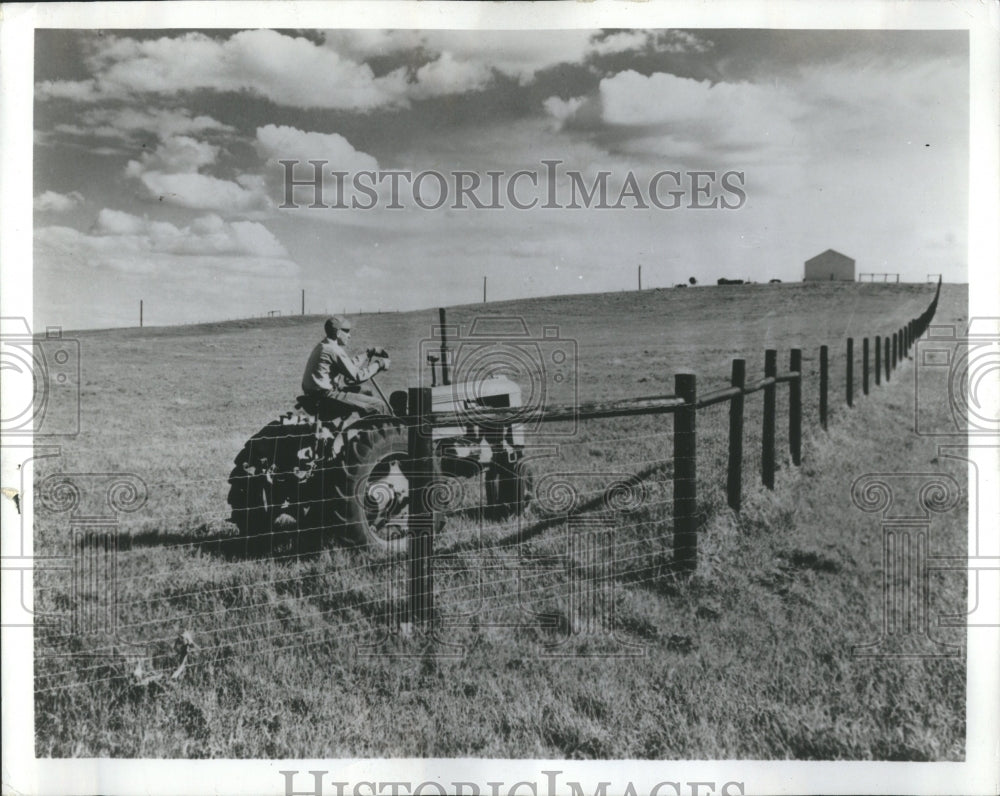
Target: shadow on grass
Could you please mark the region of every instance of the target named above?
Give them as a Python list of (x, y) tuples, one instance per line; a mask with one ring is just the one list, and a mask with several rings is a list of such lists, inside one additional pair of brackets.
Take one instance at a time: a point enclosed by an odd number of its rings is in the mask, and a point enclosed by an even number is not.
[(223, 543), (233, 538), (234, 534), (219, 531), (207, 533), (208, 527), (205, 523), (187, 531), (173, 532), (147, 531), (134, 534), (124, 534), (119, 537), (119, 549), (125, 551), (142, 548), (165, 547), (184, 547), (199, 548), (209, 545)]
[[(229, 531), (211, 529), (206, 522), (187, 531), (175, 532), (148, 531), (119, 537), (119, 550), (126, 551), (144, 548), (186, 548), (231, 560), (238, 559), (256, 560), (287, 554), (298, 556), (318, 555), (327, 545), (341, 545), (334, 530), (296, 529), (282, 530), (250, 537), (242, 536), (235, 527), (227, 524)], [(497, 540), (489, 546), (499, 550), (509, 550), (539, 537), (550, 529), (564, 525), (567, 521), (608, 507), (608, 494), (599, 493), (577, 505), (571, 513), (544, 516), (524, 526), (519, 519), (516, 531)], [(650, 551), (658, 559), (648, 567), (631, 570), (619, 578), (624, 582), (634, 582), (659, 593), (676, 594), (676, 586), (671, 584), (680, 575), (671, 557), (660, 551)], [(454, 511), (450, 516), (479, 523), (503, 520), (484, 506), (471, 506)], [(446, 557), (480, 548), (481, 542), (474, 534), (470, 539), (435, 549), (435, 554)], [(627, 477), (641, 483), (656, 474), (668, 474), (672, 469), (672, 461), (659, 461)], [(651, 578), (642, 574), (648, 571), (656, 573)], [(665, 581), (660, 575), (670, 576)]]
[[(565, 524), (569, 520), (586, 515), (592, 511), (608, 508), (608, 497), (606, 493), (600, 493), (577, 505), (572, 512), (541, 517), (533, 522), (522, 525), (521, 519), (517, 520), (518, 527), (514, 532), (498, 539), (491, 546), (503, 550), (518, 546), (539, 536), (549, 529)], [(484, 520), (495, 521), (502, 518), (494, 517), (487, 507), (470, 507), (453, 512), (450, 516), (481, 522)], [(660, 461), (626, 477), (641, 482), (653, 475), (672, 469), (672, 461)], [(471, 551), (480, 545), (476, 538), (457, 542), (447, 547), (437, 548), (435, 552), (447, 555)], [(584, 471), (583, 476), (590, 475)]]
[[(650, 543), (648, 557), (642, 556), (639, 564), (616, 574), (616, 580), (621, 583), (638, 587), (660, 596), (675, 596), (681, 593), (683, 583), (687, 582), (690, 574), (681, 563), (674, 560), (672, 552)], [(598, 494), (576, 506), (572, 512), (544, 517), (522, 525), (519, 520), (517, 530), (492, 542), (489, 546), (496, 550), (510, 550), (539, 537), (547, 531), (564, 525), (574, 518), (607, 508), (606, 494)], [(459, 541), (435, 551), (437, 555), (449, 557), (476, 550), (482, 543), (477, 539)], [(657, 474), (669, 473), (672, 469), (672, 462), (666, 461), (654, 464), (635, 473), (630, 476), (641, 482)], [(475, 520), (489, 517), (485, 509), (472, 508), (456, 512), (452, 515)], [(641, 506), (629, 513), (634, 514), (642, 510)], [(706, 520), (703, 512), (699, 524)], [(667, 530), (672, 531), (672, 522)]]
[(331, 535), (311, 530), (301, 531), (293, 529), (249, 537), (241, 535), (234, 526), (228, 525), (229, 530), (210, 530), (208, 524), (203, 523), (187, 531), (173, 532), (146, 531), (130, 535), (121, 535), (118, 539), (118, 551), (125, 552), (146, 548), (171, 549), (184, 549), (216, 556), (229, 560), (258, 560), (285, 556), (303, 557), (319, 555), (326, 545), (338, 544)]

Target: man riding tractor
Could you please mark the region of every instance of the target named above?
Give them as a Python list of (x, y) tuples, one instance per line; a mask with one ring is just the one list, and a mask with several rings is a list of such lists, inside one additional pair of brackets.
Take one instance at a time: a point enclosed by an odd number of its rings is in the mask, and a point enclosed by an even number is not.
[[(325, 321), (326, 336), (312, 349), (302, 379), (302, 391), (293, 410), (282, 414), (251, 437), (237, 456), (229, 478), (231, 519), (246, 542), (248, 551), (268, 552), (283, 534), (295, 533), (301, 549), (316, 549), (329, 534), (373, 552), (404, 552), (408, 547), (410, 503), (408, 465), (410, 457), (406, 391), (396, 391), (386, 401), (372, 377), (389, 367), (389, 357), (384, 349), (371, 348), (356, 358), (348, 353), (351, 325), (346, 318), (334, 316)], [(486, 504), (492, 516), (499, 518), (522, 510), (530, 480), (522, 468), (524, 434), (518, 423), (484, 426), (471, 413), (467, 420), (434, 428), (433, 478), (484, 475)], [(512, 408), (520, 407), (520, 388), (506, 377), (491, 377), (482, 382), (455, 386), (446, 382), (433, 388), (432, 408), (440, 412)], [(380, 397), (373, 396), (363, 384), (371, 380)], [(443, 520), (444, 512), (436, 513), (437, 528)]]
[(353, 412), (370, 414), (385, 410), (383, 402), (374, 396), (369, 388), (362, 388), (361, 384), (381, 371), (388, 370), (390, 362), (387, 352), (383, 349), (370, 348), (365, 354), (352, 358), (347, 351), (351, 333), (351, 322), (342, 316), (334, 316), (327, 319), (324, 325), (326, 337), (314, 346), (307, 362), (301, 385), (304, 394), (317, 413), (324, 417), (345, 416)]

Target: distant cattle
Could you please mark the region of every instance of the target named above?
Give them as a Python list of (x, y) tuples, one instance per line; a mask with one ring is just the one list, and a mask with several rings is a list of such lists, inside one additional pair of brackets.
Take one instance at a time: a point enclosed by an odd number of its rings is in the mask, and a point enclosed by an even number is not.
[(782, 280), (775, 278), (773, 278), (769, 280), (770, 285), (771, 284), (778, 284), (782, 282)]
[(720, 278), (716, 281), (718, 285), (743, 285), (745, 280), (739, 279), (732, 279)]
[(686, 288), (688, 284), (682, 283), (678, 283), (673, 287), (678, 288)]

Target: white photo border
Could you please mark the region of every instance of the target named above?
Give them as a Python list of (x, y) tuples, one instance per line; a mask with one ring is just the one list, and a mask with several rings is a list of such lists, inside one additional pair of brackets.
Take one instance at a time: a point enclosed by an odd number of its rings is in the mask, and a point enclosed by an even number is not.
[[(45, 28), (356, 28), (541, 29), (621, 27), (968, 30), (970, 39), (970, 174), (969, 235), (970, 317), (996, 317), (1000, 283), (1000, 247), (996, 222), (1000, 215), (1000, 171), (997, 132), (1000, 127), (1000, 39), (997, 2), (761, 2), (540, 2), (536, 3), (388, 2), (197, 2), (4, 5), (0, 27), (0, 252), (2, 316), (32, 316), (32, 135), (34, 30)], [(478, 782), (486, 793), (487, 782), (535, 781), (544, 793), (545, 770), (561, 770), (560, 781), (577, 780), (591, 794), (600, 782), (633, 783), (637, 793), (646, 793), (660, 781), (743, 783), (743, 793), (997, 793), (1000, 628), (975, 628), (968, 635), (967, 749), (964, 763), (745, 761), (574, 761), (397, 759), (393, 760), (199, 761), (157, 760), (39, 760), (34, 757), (32, 634), (30, 628), (3, 627), (3, 788), (8, 793), (104, 793), (109, 794), (284, 793), (283, 769), (303, 772), (296, 787), (306, 787), (305, 771), (328, 770), (327, 781)], [(977, 453), (977, 464), (986, 475), (981, 531), (997, 536), (997, 451), (990, 449)], [(2, 500), (4, 529), (21, 523), (9, 500)], [(2, 484), (21, 482), (5, 453)], [(4, 605), (19, 598), (5, 569)], [(978, 599), (1000, 600), (994, 577)], [(11, 555), (9, 532), (4, 532), (4, 557)], [(3, 402), (18, 400), (4, 384)], [(23, 503), (30, 528), (30, 494)]]

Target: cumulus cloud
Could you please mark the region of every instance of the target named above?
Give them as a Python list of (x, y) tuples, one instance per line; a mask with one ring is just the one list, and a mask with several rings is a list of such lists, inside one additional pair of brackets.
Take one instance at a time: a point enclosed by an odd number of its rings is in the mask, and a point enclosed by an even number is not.
[(435, 60), (423, 65), (416, 71), (416, 82), (410, 93), (416, 98), (422, 98), (461, 93), (482, 89), (489, 83), (493, 74), (491, 69), (486, 63), (457, 59), (451, 52), (445, 51)]
[(762, 102), (769, 106), (774, 105), (775, 93), (768, 88), (748, 83), (713, 83), (681, 77), (667, 73), (654, 73), (647, 76), (630, 69), (600, 81), (600, 90), (605, 120), (611, 124), (626, 125), (677, 124), (704, 117), (708, 114), (718, 115), (720, 110), (737, 118), (752, 106)]
[(516, 79), (525, 85), (541, 70), (563, 63), (580, 63), (588, 55), (594, 31), (580, 30), (566, 30), (555, 33), (544, 31), (477, 31), (474, 35), (464, 31), (429, 30), (419, 31), (386, 30), (353, 31), (327, 31), (325, 35), (327, 47), (354, 59), (390, 56), (409, 51), (419, 51), (426, 54), (426, 60), (407, 87), (409, 96), (423, 97), (481, 89), (495, 72)]
[(215, 162), (219, 151), (219, 147), (208, 143), (202, 142), (187, 136), (170, 136), (161, 143), (153, 153), (144, 153), (140, 161), (130, 161), (126, 168), (126, 173), (130, 176), (136, 176), (147, 171), (192, 172)]
[(637, 135), (622, 147), (632, 151), (685, 156), (692, 153), (737, 152), (747, 155), (767, 149), (789, 145), (796, 137), (796, 122), (807, 109), (798, 95), (781, 85), (700, 81), (663, 72), (644, 75), (628, 69), (603, 79), (599, 86), (603, 122), (609, 125), (642, 129), (642, 135)]
[(657, 32), (653, 44), (654, 49), (661, 51), (677, 53), (703, 53), (713, 48), (713, 42), (689, 31), (677, 30), (667, 30)]
[(323, 32), (325, 46), (353, 60), (362, 60), (373, 57), (384, 57), (426, 46), (427, 40), (427, 32), (416, 30), (353, 29), (349, 30), (329, 30)]
[(406, 51), (421, 50), (431, 55), (431, 59), (417, 71), (416, 81), (409, 88), (410, 96), (423, 96), (481, 89), (494, 72), (517, 79), (524, 86), (539, 72), (563, 63), (582, 63), (591, 57), (641, 50), (660, 52), (702, 52), (712, 47), (711, 42), (687, 31), (665, 30), (614, 30), (596, 32), (588, 30), (563, 30), (556, 33), (544, 31), (478, 31), (474, 36), (458, 31), (376, 31), (330, 31), (325, 33), (327, 46), (356, 59), (393, 55)]
[(220, 147), (185, 136), (169, 136), (151, 153), (144, 153), (141, 159), (129, 161), (125, 169), (125, 175), (136, 180), (145, 188), (149, 196), (167, 204), (198, 210), (213, 210), (229, 212), (241, 212), (266, 206), (267, 200), (263, 178), (256, 175), (242, 175), (233, 182), (200, 172), (202, 168), (215, 164)]
[(645, 48), (650, 43), (651, 35), (648, 31), (616, 31), (604, 36), (595, 37), (591, 44), (591, 51), (599, 55), (604, 55)]
[[(386, 204), (392, 201), (390, 182), (371, 179), (365, 184), (370, 186), (361, 194), (356, 186), (353, 178), (361, 172), (379, 173), (380, 165), (375, 157), (354, 147), (345, 137), (340, 134), (301, 130), (291, 126), (269, 124), (256, 130), (256, 151), (266, 165), (267, 187), (260, 189), (277, 202), (289, 198), (286, 167), (279, 165), (279, 161), (294, 161), (290, 174), (293, 179), (303, 181), (312, 179), (315, 172), (309, 161), (327, 161), (322, 168), (325, 192), (320, 200), (330, 204), (341, 201), (350, 206), (356, 198), (365, 208), (372, 203), (371, 191), (381, 196), (381, 201)], [(295, 215), (339, 223), (363, 224), (380, 223), (373, 218), (362, 221), (354, 214), (346, 215), (308, 208), (317, 195), (311, 185), (303, 185), (290, 194), (291, 202), (300, 204)], [(331, 172), (348, 172), (348, 176), (335, 191)]]
[(122, 211), (106, 208), (101, 210), (90, 235), (133, 250), (179, 254), (242, 254), (263, 257), (286, 257), (288, 253), (284, 247), (265, 226), (257, 222), (245, 221), (226, 222), (217, 215), (209, 214), (196, 219), (190, 226), (180, 227), (168, 222), (152, 220)]
[(104, 37), (86, 61), (95, 77), (81, 81), (43, 81), (37, 86), (36, 97), (89, 101), (126, 98), (145, 93), (170, 95), (202, 89), (254, 93), (286, 106), (367, 110), (403, 102), (405, 91), (405, 70), (376, 77), (369, 65), (355, 62), (303, 37), (284, 35), (272, 30), (250, 30), (237, 33), (223, 41), (198, 33), (141, 40), (124, 37)]
[(51, 190), (47, 190), (40, 195), (35, 197), (33, 205), (36, 211), (45, 212), (65, 212), (80, 204), (84, 201), (83, 195), (77, 191), (73, 191), (67, 194), (62, 194)]
[(64, 225), (36, 228), (36, 244), (41, 258), (77, 257), (82, 264), (97, 268), (105, 268), (128, 273), (153, 273), (162, 269), (219, 270), (238, 273), (288, 275), (296, 273), (298, 268), (281, 242), (262, 224), (249, 221), (227, 222), (215, 214), (204, 215), (185, 227), (141, 217), (123, 211), (106, 208), (101, 210), (92, 228), (86, 233)]
[(57, 132), (74, 136), (91, 136), (127, 140), (139, 133), (152, 133), (161, 138), (210, 132), (227, 133), (234, 132), (234, 128), (206, 115), (193, 115), (185, 108), (141, 110), (131, 107), (100, 107), (89, 109), (77, 115), (76, 123), (56, 125), (53, 129)]
[(265, 207), (268, 199), (263, 191), (263, 181), (258, 178), (242, 178), (249, 186), (199, 173), (179, 173), (175, 174), (152, 171), (136, 175), (150, 195), (167, 204), (197, 210), (216, 210), (222, 212), (242, 212)]
[(327, 170), (339, 170), (355, 172), (363, 170), (378, 170), (378, 162), (373, 156), (355, 149), (346, 138), (339, 134), (304, 131), (291, 126), (269, 124), (256, 130), (256, 144), (258, 153), (266, 160), (273, 161), (288, 159), (298, 160), (304, 164), (310, 160), (328, 160)]
[(604, 31), (593, 36), (590, 43), (590, 53), (601, 56), (633, 51), (666, 52), (677, 54), (686, 53), (700, 53), (711, 49), (713, 45), (711, 41), (688, 31), (666, 29), (668, 30), (636, 30)]
[(36, 88), (36, 96), (42, 99), (63, 99), (80, 102), (88, 102), (96, 100), (100, 97), (96, 81), (92, 78), (80, 81), (60, 80), (40, 82)]
[(538, 72), (562, 63), (581, 63), (587, 55), (591, 31), (575, 31), (561, 31), (557, 34), (543, 31), (491, 32), (473, 36), (458, 34), (454, 32), (427, 32), (428, 47), (433, 51), (449, 54), (453, 62), (464, 64), (469, 68), (490, 69), (515, 79), (522, 85), (527, 85)]
[[(601, 118), (607, 137), (618, 150), (636, 154), (720, 158), (731, 155), (742, 164), (790, 165), (812, 159), (817, 167), (841, 159), (857, 160), (862, 147), (872, 160), (865, 168), (875, 168), (875, 160), (891, 157), (911, 142), (936, 142), (940, 147), (966, 138), (967, 98), (954, 89), (967, 84), (967, 67), (945, 58), (933, 58), (917, 65), (887, 56), (879, 60), (860, 62), (848, 59), (840, 63), (806, 67), (768, 82), (705, 82), (662, 72), (645, 75), (628, 69), (601, 80), (598, 90)], [(548, 112), (567, 110), (563, 105), (553, 104)]]
[(543, 106), (548, 115), (554, 119), (556, 124), (556, 129), (561, 129), (562, 125), (568, 120), (573, 117), (586, 101), (586, 97), (577, 97), (566, 100), (556, 96), (547, 98), (543, 103)]
[[(483, 90), (498, 73), (527, 86), (539, 72), (563, 63), (584, 63), (588, 58), (633, 50), (686, 51), (706, 46), (695, 34), (673, 31), (617, 31), (602, 33), (587, 30), (543, 31), (482, 31), (472, 35), (463, 31), (331, 31), (322, 42), (269, 30), (247, 30), (219, 39), (195, 32), (144, 40), (109, 35), (89, 43), (92, 51), (86, 60), (92, 76), (78, 81), (42, 81), (36, 88), (37, 98), (89, 102), (129, 98), (146, 93), (170, 96), (197, 90), (253, 93), (285, 106), (366, 111), (386, 107), (404, 107), (412, 100)], [(395, 57), (402, 53), (414, 54), (423, 61), (377, 74), (365, 60), (377, 57)], [(177, 122), (164, 131), (171, 134), (199, 132), (198, 126)]]

